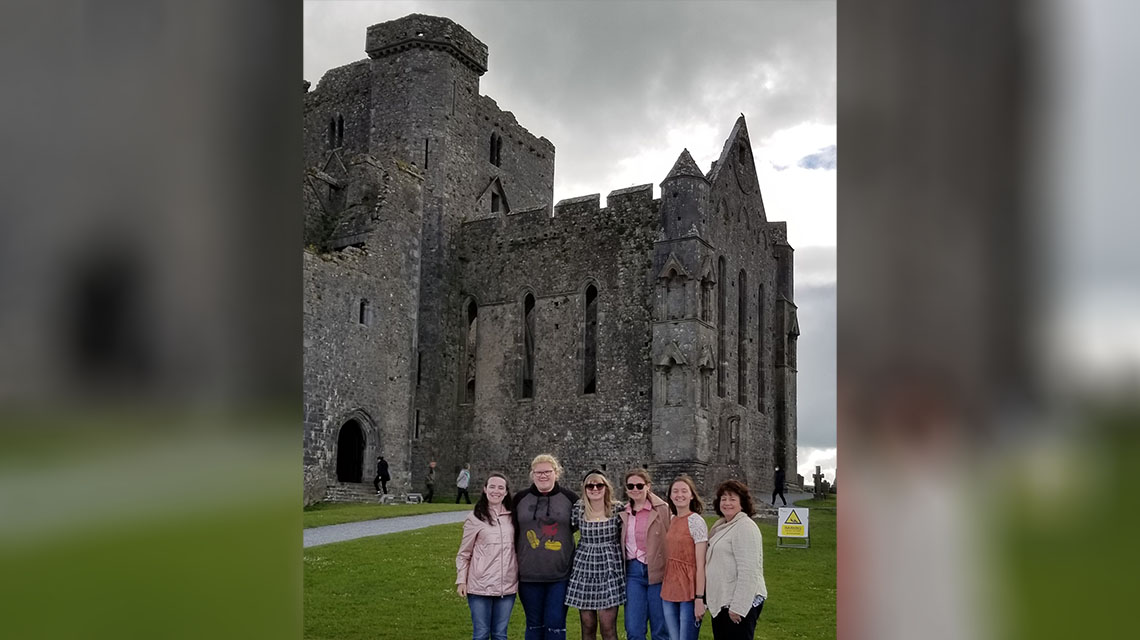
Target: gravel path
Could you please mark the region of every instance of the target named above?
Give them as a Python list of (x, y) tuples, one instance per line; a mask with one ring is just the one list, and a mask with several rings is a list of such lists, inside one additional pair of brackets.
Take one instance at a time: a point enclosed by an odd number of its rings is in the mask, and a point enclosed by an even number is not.
[[(411, 530), (437, 525), (462, 522), (470, 511), (452, 511), (410, 516), (396, 517), (303, 529), (303, 547), (306, 548), (361, 538)], [(787, 492), (785, 496), (788, 501), (788, 506), (793, 506), (795, 501), (812, 498), (810, 493)], [(757, 510), (771, 506), (768, 502), (769, 494), (761, 497), (754, 495)], [(714, 512), (709, 506), (708, 513)], [(776, 506), (784, 506), (778, 502)]]
[(462, 522), (470, 512), (465, 510), (433, 513), (411, 516), (395, 517), (303, 529), (303, 547), (306, 548), (361, 538), (417, 529), (430, 526)]

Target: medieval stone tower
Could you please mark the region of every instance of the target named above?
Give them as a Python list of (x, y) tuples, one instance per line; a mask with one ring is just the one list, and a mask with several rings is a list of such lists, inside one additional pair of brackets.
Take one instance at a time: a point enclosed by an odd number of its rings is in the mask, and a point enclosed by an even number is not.
[(604, 209), (597, 194), (553, 203), (554, 145), (530, 133), (479, 91), (479, 78), (487, 69), (487, 46), (447, 18), (411, 15), (367, 29), (367, 59), (328, 71), (313, 91), (305, 85), (305, 485), (370, 481), (379, 453), (389, 461), (396, 487), (420, 490), (428, 461), (439, 462), (438, 490), (447, 493), (458, 466), (470, 460), (478, 484), (489, 470), (505, 470), (517, 488), (526, 484), (529, 460), (538, 453), (552, 452), (562, 460), (572, 487), (589, 468), (602, 467), (619, 476), (627, 467), (648, 465), (662, 485), (680, 472), (691, 473), (708, 491), (720, 478), (739, 476), (752, 486), (769, 490), (774, 465), (796, 469), (796, 312), (793, 300), (793, 255), (783, 222), (767, 221), (744, 117), (738, 119), (711, 170), (702, 172), (685, 149), (660, 185), (660, 199), (648, 184), (610, 192)]

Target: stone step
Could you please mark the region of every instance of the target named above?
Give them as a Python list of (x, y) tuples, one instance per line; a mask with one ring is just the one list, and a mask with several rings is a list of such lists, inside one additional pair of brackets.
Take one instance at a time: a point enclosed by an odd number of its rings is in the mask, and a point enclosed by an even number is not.
[[(380, 503), (385, 496), (377, 495), (374, 486), (370, 483), (336, 483), (328, 487), (323, 501), (331, 502)], [(386, 495), (388, 502), (402, 503), (406, 502), (406, 494), (389, 491)]]

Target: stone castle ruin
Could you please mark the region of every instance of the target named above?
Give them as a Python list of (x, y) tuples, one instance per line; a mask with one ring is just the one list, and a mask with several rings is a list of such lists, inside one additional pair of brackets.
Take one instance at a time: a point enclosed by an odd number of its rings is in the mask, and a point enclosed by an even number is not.
[(306, 495), (373, 479), (377, 454), (386, 456), (397, 491), (421, 491), (428, 461), (438, 460), (437, 491), (447, 496), (461, 463), (471, 461), (476, 490), (489, 470), (506, 470), (516, 490), (526, 485), (529, 460), (542, 451), (556, 454), (567, 468), (565, 483), (574, 488), (588, 468), (607, 468), (616, 479), (628, 467), (647, 465), (661, 486), (681, 472), (692, 474), (706, 493), (725, 477), (738, 477), (762, 492), (770, 491), (774, 465), (796, 470), (796, 307), (793, 301), (793, 251), (787, 242), (786, 223), (767, 220), (744, 116), (736, 121), (719, 157), (705, 173), (684, 150), (654, 196), (651, 183), (610, 192), (602, 208), (599, 193), (553, 203), (554, 144), (529, 132), (478, 88), (487, 67), (488, 47), (448, 18), (411, 15), (367, 29), (366, 59), (328, 71), (313, 90), (305, 82), (304, 453)]

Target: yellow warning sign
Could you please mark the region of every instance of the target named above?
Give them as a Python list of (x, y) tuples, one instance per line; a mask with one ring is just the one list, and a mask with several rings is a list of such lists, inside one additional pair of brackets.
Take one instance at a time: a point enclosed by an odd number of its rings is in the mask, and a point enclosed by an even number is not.
[(805, 538), (808, 537), (808, 522), (809, 510), (804, 508), (780, 508), (778, 512), (778, 536), (783, 537)]

